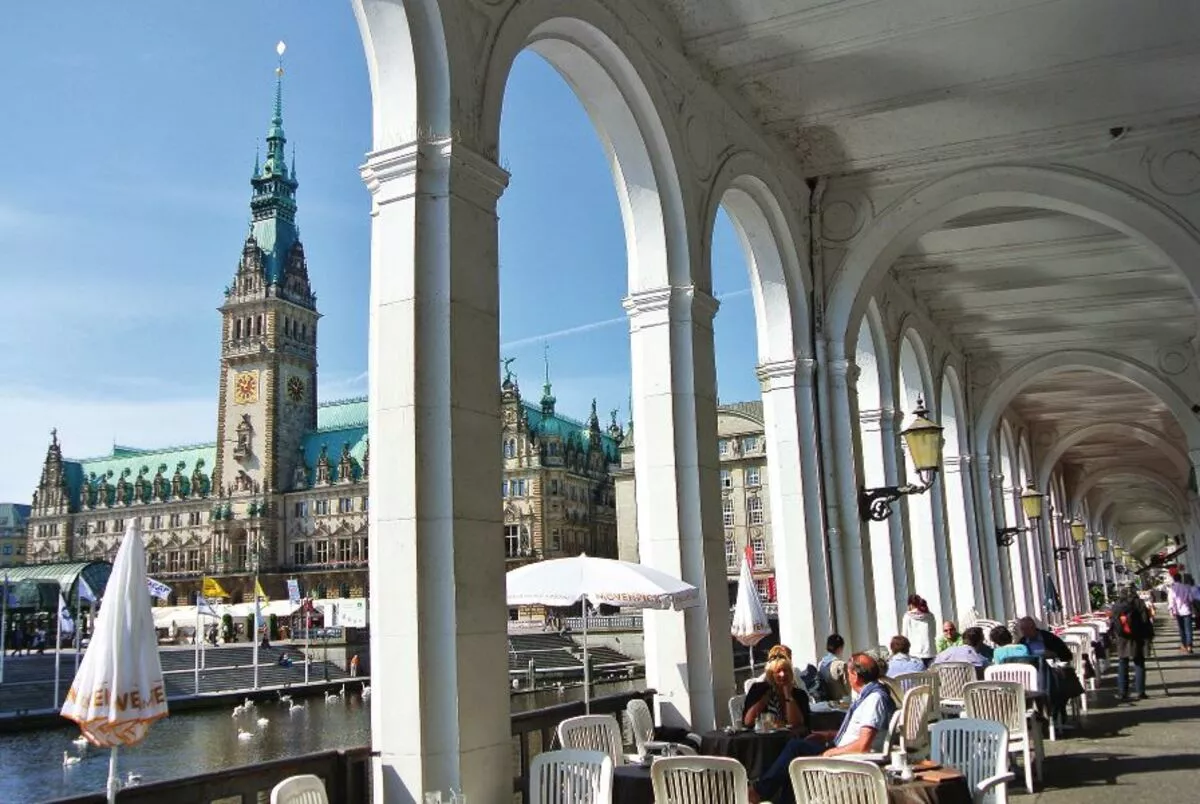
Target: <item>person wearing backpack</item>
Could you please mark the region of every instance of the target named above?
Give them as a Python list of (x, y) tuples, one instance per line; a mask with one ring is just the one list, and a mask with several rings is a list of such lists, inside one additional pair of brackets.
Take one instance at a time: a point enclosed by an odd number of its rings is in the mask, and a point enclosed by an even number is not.
[(1145, 691), (1145, 652), (1147, 641), (1153, 638), (1153, 624), (1144, 604), (1131, 588), (1125, 588), (1110, 611), (1110, 633), (1115, 635), (1118, 658), (1117, 686), (1119, 699), (1123, 702), (1129, 700), (1129, 687), (1128, 671), (1131, 660), (1134, 667), (1133, 679), (1136, 697), (1140, 700), (1148, 698)]

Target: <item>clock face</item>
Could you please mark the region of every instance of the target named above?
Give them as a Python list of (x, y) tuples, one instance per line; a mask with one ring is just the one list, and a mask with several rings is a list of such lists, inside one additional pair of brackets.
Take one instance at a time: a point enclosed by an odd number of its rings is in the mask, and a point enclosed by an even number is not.
[(298, 377), (294, 376), (288, 379), (287, 388), (287, 394), (291, 401), (297, 403), (301, 402), (303, 398), (305, 389), (305, 383)]
[(243, 372), (235, 375), (234, 382), (234, 400), (236, 404), (247, 404), (255, 402), (258, 397), (258, 377), (257, 372)]

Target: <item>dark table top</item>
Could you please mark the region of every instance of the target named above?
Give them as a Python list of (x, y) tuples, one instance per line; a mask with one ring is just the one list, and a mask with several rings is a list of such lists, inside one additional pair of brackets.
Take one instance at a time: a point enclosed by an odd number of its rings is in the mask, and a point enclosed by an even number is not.
[(622, 765), (614, 768), (613, 789), (613, 796), (612, 801), (622, 804), (654, 804), (654, 798), (649, 765)]
[(760, 733), (750, 730), (728, 733), (723, 730), (717, 730), (702, 734), (700, 753), (704, 755), (729, 757), (737, 760), (746, 768), (749, 779), (754, 780), (762, 775), (778, 757), (789, 740), (794, 736), (792, 732), (783, 730)]
[(973, 804), (970, 789), (964, 776), (957, 776), (935, 781), (918, 778), (910, 782), (889, 783), (888, 788), (889, 804)]

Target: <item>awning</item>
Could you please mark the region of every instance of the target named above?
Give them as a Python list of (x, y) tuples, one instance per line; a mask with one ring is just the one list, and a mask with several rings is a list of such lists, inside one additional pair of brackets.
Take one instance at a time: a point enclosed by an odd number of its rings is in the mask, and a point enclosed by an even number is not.
[[(113, 566), (107, 561), (90, 561), (85, 562), (65, 562), (19, 565), (7, 568), (3, 571), (7, 576), (10, 583), (15, 585), (14, 595), (18, 607), (26, 606), (41, 608), (37, 592), (31, 590), (44, 585), (58, 587), (73, 607), (78, 579), (82, 577), (98, 598), (103, 596)], [(56, 610), (57, 603), (53, 603), (51, 609)]]

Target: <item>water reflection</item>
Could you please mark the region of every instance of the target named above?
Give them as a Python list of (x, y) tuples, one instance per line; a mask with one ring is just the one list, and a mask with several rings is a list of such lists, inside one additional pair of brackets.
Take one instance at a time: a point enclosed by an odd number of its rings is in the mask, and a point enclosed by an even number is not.
[[(286, 704), (262, 702), (249, 714), (231, 718), (231, 708), (175, 715), (158, 722), (142, 745), (121, 751), (119, 765), (123, 778), (131, 771), (141, 776), (143, 782), (181, 777), (313, 752), (367, 745), (370, 739), (370, 711), (356, 694), (350, 694), (345, 702), (327, 704), (319, 697), (309, 699), (306, 709), (289, 712)], [(69, 725), (62, 729), (0, 735), (0, 756), (4, 757), (5, 770), (0, 776), (0, 802), (22, 804), (103, 791), (107, 775), (108, 750), (84, 749), (82, 762), (63, 768), (62, 751), (76, 756), (80, 750), (71, 742), (79, 732)], [(255, 734), (251, 740), (237, 740), (238, 728)], [(255, 722), (260, 717), (269, 721), (264, 727)]]

